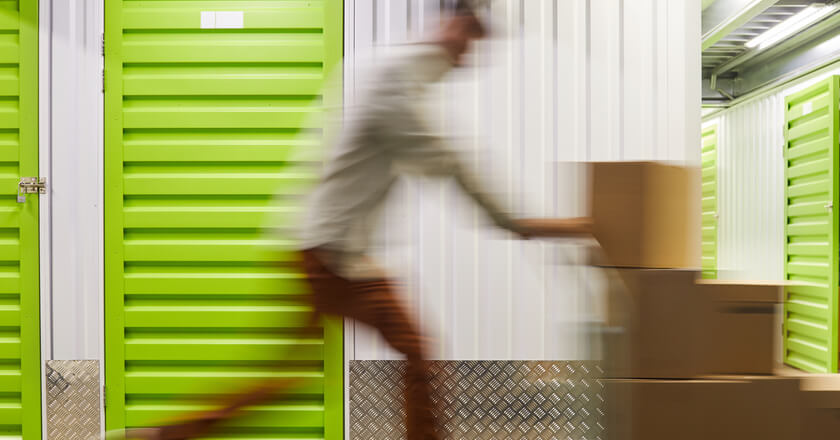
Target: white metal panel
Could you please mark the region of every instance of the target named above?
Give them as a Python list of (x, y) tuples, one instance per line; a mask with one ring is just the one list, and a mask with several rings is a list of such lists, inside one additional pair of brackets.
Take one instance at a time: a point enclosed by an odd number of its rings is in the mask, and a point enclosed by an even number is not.
[[(699, 52), (700, 1), (673, 2), (662, 0), (621, 1), (585, 0), (500, 0), (489, 2), (494, 38), (479, 45), (472, 57), (472, 66), (455, 73), (437, 89), (438, 98), (431, 109), (443, 131), (467, 141), (459, 145), (482, 174), (493, 178), (487, 183), (521, 216), (572, 216), (586, 212), (582, 182), (557, 172), (556, 161), (664, 159), (698, 164), (700, 132), (699, 85), (695, 88), (700, 62), (691, 55)], [(422, 326), (436, 342), (432, 356), (447, 359), (578, 359), (588, 356), (578, 334), (580, 320), (586, 320), (595, 305), (585, 291), (597, 291), (599, 273), (572, 265), (582, 262), (582, 252), (574, 246), (509, 240), (508, 234), (490, 228), (481, 214), (447, 182), (409, 181), (399, 187), (385, 212), (381, 257), (388, 267), (406, 280), (406, 301), (417, 309)], [(355, 0), (346, 21), (347, 32), (356, 37), (345, 53), (351, 58), (367, 52), (383, 53), (385, 46), (419, 38), (438, 19), (440, 0)], [(397, 356), (370, 331), (355, 328), (352, 359), (389, 359)], [(364, 65), (357, 59), (346, 62), (346, 77), (358, 78)]]
[[(691, 166), (697, 167), (698, 181), (700, 176), (701, 153), (697, 147), (701, 138), (700, 108), (696, 104), (701, 101), (701, 85), (697, 80), (697, 73), (701, 71), (701, 59), (695, 55), (701, 51), (701, 40), (695, 36), (701, 34), (701, 24), (698, 16), (699, 2), (695, 1), (667, 2), (672, 13), (668, 18), (669, 29), (668, 43), (669, 51), (668, 95), (671, 103), (669, 107), (669, 127), (671, 131), (668, 150), (673, 154), (672, 160), (682, 161)], [(693, 187), (692, 207), (693, 215), (688, 217), (692, 221), (691, 230), (701, 231), (702, 227), (702, 189), (699, 183)], [(693, 261), (701, 262), (702, 246), (700, 240), (690, 242), (691, 247), (688, 251)]]
[(620, 11), (615, 0), (591, 0), (590, 34), (591, 48), (590, 58), (591, 62), (590, 68), (591, 94), (590, 106), (591, 118), (591, 132), (590, 159), (595, 161), (618, 160), (622, 155), (619, 149), (619, 115), (621, 111), (620, 98), (617, 89), (620, 83), (619, 52), (620, 39), (617, 32), (619, 28)]
[[(50, 99), (51, 77), (48, 67), (50, 63), (51, 43), (51, 0), (38, 0), (38, 49), (39, 81), (38, 92), (39, 96), (38, 111), (39, 176), (45, 176), (49, 173), (50, 121), (51, 114)], [(41, 356), (41, 402), (46, 402), (46, 360), (52, 359), (52, 326), (51, 319), (44, 319), (50, 316), (52, 304), (51, 296), (50, 241), (50, 236), (48, 228), (41, 228), (40, 225), (49, 223), (51, 215), (49, 193), (39, 196), (39, 269), (40, 273), (39, 292), (41, 325), (40, 330)], [(42, 432), (47, 432), (47, 416), (46, 405), (42, 405), (41, 412)]]
[(719, 203), (720, 207), (719, 228), (719, 274), (720, 278), (763, 279), (782, 279), (784, 256), (783, 234), (784, 222), (784, 164), (783, 153), (784, 103), (782, 94), (775, 94), (734, 109), (720, 119), (719, 168)]
[(46, 175), (49, 189), (48, 208), (51, 213), (48, 222), (40, 227), (48, 230), (51, 240), (50, 258), (51, 282), (48, 293), (52, 301), (52, 359), (102, 359), (102, 294), (103, 290), (102, 253), (102, 200), (103, 194), (102, 169), (102, 70), (101, 41), (104, 5), (102, 0), (51, 0), (52, 16), (50, 27), (51, 48), (49, 65), (41, 66), (41, 72), (48, 71), (51, 84), (48, 97), (50, 104), (49, 144), (42, 153), (51, 164)]
[(653, 150), (657, 124), (654, 115), (656, 95), (650, 92), (654, 87), (657, 54), (652, 50), (656, 47), (656, 0), (632, 0), (632, 7), (625, 7), (625, 23), (634, 23), (630, 30), (624, 29), (624, 108), (622, 113), (624, 120), (624, 159), (635, 160), (654, 157)]

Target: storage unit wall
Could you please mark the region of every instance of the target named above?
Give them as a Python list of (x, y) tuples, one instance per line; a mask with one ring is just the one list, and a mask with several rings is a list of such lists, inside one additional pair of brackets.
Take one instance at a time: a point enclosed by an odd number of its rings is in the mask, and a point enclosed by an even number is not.
[[(812, 260), (816, 255), (790, 255), (787, 244), (799, 241), (814, 241), (812, 235), (792, 239), (788, 232), (800, 233), (802, 227), (795, 218), (801, 205), (794, 204), (793, 219), (785, 212), (791, 201), (786, 195), (788, 159), (789, 122), (796, 123), (802, 114), (790, 121), (786, 118), (795, 116), (788, 107), (790, 99), (840, 73), (840, 63), (823, 68), (801, 79), (766, 90), (729, 108), (706, 117), (705, 123), (719, 125), (718, 161), (719, 183), (719, 215), (718, 272), (719, 278), (781, 280), (789, 277), (790, 261), (795, 269), (805, 263), (806, 271), (819, 273), (806, 275), (807, 281), (826, 289), (837, 266), (837, 258), (822, 257), (822, 264)], [(832, 329), (838, 320), (837, 313), (831, 312), (837, 294), (835, 285), (833, 294), (811, 296), (822, 301), (804, 301), (812, 306), (802, 315), (788, 315), (794, 325), (785, 327), (785, 331), (806, 328), (810, 336), (799, 338), (793, 333), (793, 346), (807, 346), (812, 356), (823, 360), (815, 362), (800, 357), (802, 353), (788, 352), (786, 347), (779, 347), (795, 366), (814, 371), (833, 371), (832, 360), (837, 358), (837, 350), (829, 348)], [(817, 116), (816, 110), (823, 108), (819, 102), (807, 104), (807, 99), (793, 111), (805, 111), (804, 123)], [(813, 206), (827, 214), (828, 199)], [(798, 303), (807, 298), (794, 292), (790, 297)], [(817, 247), (831, 244), (826, 237), (822, 245), (815, 242)], [(805, 179), (817, 179), (814, 173)], [(801, 250), (803, 246), (794, 246), (794, 251)], [(818, 325), (808, 319), (822, 321)], [(829, 332), (821, 337), (816, 334)], [(799, 306), (794, 304), (791, 311)]]

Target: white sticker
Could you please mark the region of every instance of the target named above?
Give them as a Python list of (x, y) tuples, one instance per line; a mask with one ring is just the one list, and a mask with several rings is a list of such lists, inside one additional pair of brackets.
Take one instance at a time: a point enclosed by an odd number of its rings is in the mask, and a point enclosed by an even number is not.
[(239, 29), (244, 28), (244, 11), (217, 11), (215, 22), (216, 28), (223, 29)]
[(813, 102), (805, 102), (807, 103), (803, 104), (803, 108), (802, 110), (803, 116), (808, 114), (812, 112), (813, 110)]
[(212, 29), (216, 27), (216, 11), (201, 11), (200, 16), (200, 27), (203, 29)]

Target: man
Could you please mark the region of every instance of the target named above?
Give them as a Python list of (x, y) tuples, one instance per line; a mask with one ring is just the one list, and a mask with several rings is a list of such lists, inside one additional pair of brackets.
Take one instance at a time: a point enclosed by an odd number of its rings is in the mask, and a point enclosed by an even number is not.
[(406, 390), (407, 439), (426, 440), (439, 438), (431, 404), (424, 349), (420, 333), (395, 291), (395, 285), (366, 254), (370, 213), (380, 206), (400, 173), (406, 171), (451, 178), (486, 212), (496, 225), (524, 237), (547, 235), (581, 235), (590, 232), (586, 219), (515, 221), (483, 193), (453, 152), (423, 124), (418, 104), (427, 88), (440, 79), (453, 67), (460, 65), (472, 42), (485, 36), (487, 30), (466, 1), (452, 5), (436, 36), (430, 43), (410, 47), (401, 55), (385, 62), (383, 67), (366, 78), (359, 102), (345, 113), (343, 129), (325, 166), (324, 174), (309, 202), (302, 235), (304, 269), (312, 289), (315, 309), (320, 313), (351, 318), (376, 328), (388, 343), (407, 357)]
[[(352, 318), (377, 329), (391, 346), (406, 356), (408, 363), (405, 392), (407, 440), (430, 440), (440, 438), (430, 395), (425, 349), (418, 329), (407, 310), (399, 300), (395, 284), (366, 254), (371, 212), (381, 205), (400, 174), (407, 171), (450, 178), (486, 212), (496, 225), (525, 238), (541, 236), (588, 235), (590, 226), (586, 219), (552, 220), (513, 220), (490, 198), (486, 196), (442, 138), (430, 132), (423, 122), (418, 104), (429, 86), (438, 81), (453, 67), (460, 65), (472, 42), (486, 36), (486, 28), (467, 1), (461, 0), (448, 5), (439, 30), (430, 42), (412, 46), (399, 56), (385, 62), (382, 67), (367, 77), (357, 104), (345, 110), (342, 128), (324, 165), (324, 173), (309, 200), (300, 238), (302, 265), (312, 291), (311, 299), (315, 313)], [(247, 405), (263, 401), (283, 386), (279, 384), (269, 384), (250, 393), (244, 393), (218, 411), (200, 415), (187, 422), (153, 430), (148, 437), (161, 440), (194, 438)]]

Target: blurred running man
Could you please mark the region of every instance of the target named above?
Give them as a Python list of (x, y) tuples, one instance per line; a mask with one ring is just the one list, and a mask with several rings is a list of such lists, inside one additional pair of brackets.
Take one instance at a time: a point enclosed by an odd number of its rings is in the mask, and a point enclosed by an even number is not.
[(429, 130), (423, 119), (420, 104), (429, 86), (443, 78), (452, 68), (460, 65), (472, 42), (485, 36), (487, 29), (468, 2), (461, 1), (451, 5), (436, 36), (431, 42), (408, 47), (368, 77), (362, 78), (361, 97), (356, 105), (345, 110), (343, 129), (325, 165), (325, 171), (309, 202), (302, 235), (304, 269), (312, 289), (315, 310), (320, 313), (351, 318), (377, 329), (391, 346), (406, 356), (408, 364), (405, 382), (407, 440), (428, 440), (441, 438), (432, 410), (424, 345), (418, 328), (399, 298), (395, 284), (367, 255), (372, 215), (383, 202), (401, 173), (412, 172), (450, 178), (486, 212), (496, 225), (525, 237), (543, 235), (578, 235), (590, 232), (585, 219), (514, 221), (481, 189), (443, 139)]
[[(375, 328), (392, 347), (406, 356), (408, 365), (405, 382), (407, 440), (432, 440), (442, 438), (431, 400), (425, 349), (420, 331), (406, 308), (400, 301), (395, 282), (368, 256), (371, 216), (382, 204), (400, 174), (408, 172), (450, 178), (484, 210), (498, 227), (511, 231), (521, 237), (589, 235), (588, 219), (547, 220), (514, 220), (483, 191), (442, 137), (432, 132), (423, 121), (420, 105), (428, 89), (461, 63), (472, 42), (487, 36), (487, 29), (468, 0), (448, 1), (439, 30), (429, 42), (406, 47), (399, 55), (385, 61), (369, 76), (361, 79), (361, 95), (353, 106), (345, 109), (343, 123), (324, 165), (324, 172), (309, 199), (300, 235), (303, 268), (312, 291), (311, 300), (316, 314), (351, 318)], [(205, 434), (219, 422), (234, 415), (238, 409), (271, 397), (275, 389), (269, 385), (241, 396), (223, 409), (198, 416), (183, 424), (153, 429), (148, 439), (186, 439)]]

